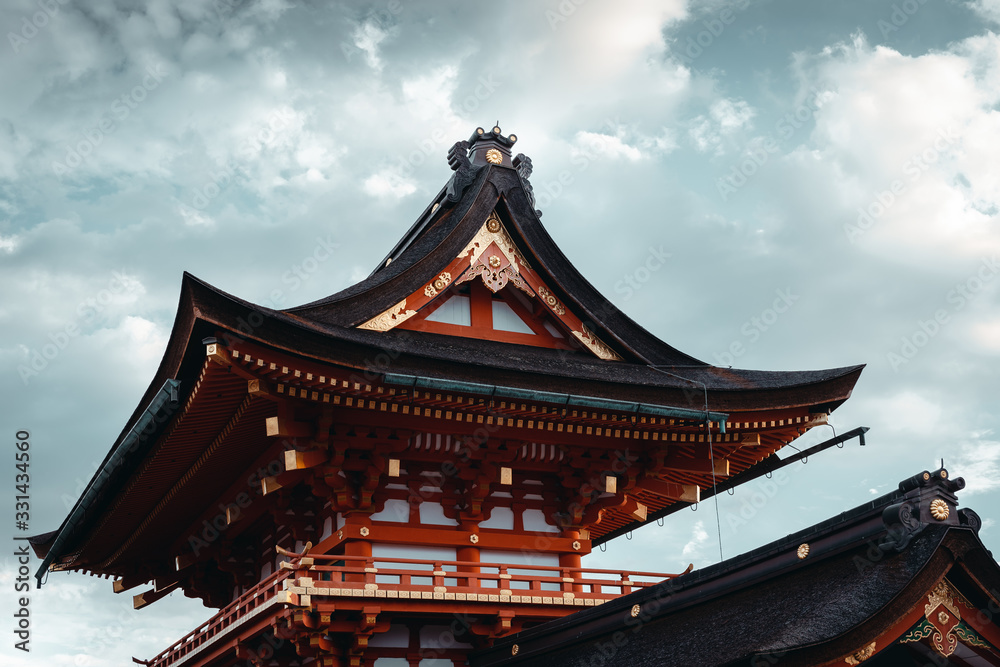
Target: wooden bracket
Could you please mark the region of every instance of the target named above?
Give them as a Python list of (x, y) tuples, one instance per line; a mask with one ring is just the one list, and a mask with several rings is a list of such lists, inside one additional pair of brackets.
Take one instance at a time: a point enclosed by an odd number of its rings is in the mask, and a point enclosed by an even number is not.
[(716, 476), (728, 477), (730, 475), (729, 466), (729, 461), (726, 459), (710, 459), (706, 456), (703, 458), (690, 458), (682, 457), (675, 453), (667, 456), (664, 460), (664, 469), (669, 470), (707, 474), (713, 474), (713, 468)]
[(141, 609), (165, 597), (177, 587), (179, 583), (175, 582), (162, 588), (155, 588), (133, 596), (133, 605), (135, 610)]
[(134, 576), (126, 576), (113, 581), (113, 589), (115, 593), (120, 593), (145, 583), (149, 581), (149, 577), (145, 577), (141, 575), (136, 575)]
[(324, 449), (301, 451), (292, 449), (284, 452), (285, 471), (298, 470), (312, 468), (327, 462), (329, 459), (329, 452)]
[(290, 438), (305, 437), (312, 435), (313, 431), (311, 424), (301, 422), (297, 422), (281, 417), (276, 416), (266, 418), (266, 434), (270, 437), (286, 437)]
[(650, 477), (638, 481), (635, 487), (636, 490), (643, 490), (661, 497), (680, 501), (696, 503), (700, 501), (700, 488), (696, 485), (686, 485), (664, 481), (656, 478)]

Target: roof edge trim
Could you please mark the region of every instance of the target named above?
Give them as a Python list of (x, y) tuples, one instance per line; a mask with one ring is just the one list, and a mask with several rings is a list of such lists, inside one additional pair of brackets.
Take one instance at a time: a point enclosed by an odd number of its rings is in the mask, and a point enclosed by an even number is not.
[[(35, 575), (37, 582), (37, 588), (41, 588), (43, 577), (62, 547), (67, 543), (75, 529), (112, 475), (114, 471), (135, 448), (138, 443), (144, 440), (150, 441), (149, 436), (158, 430), (158, 426), (167, 422), (176, 411), (179, 404), (179, 393), (180, 381), (173, 379), (167, 379), (159, 391), (155, 394), (138, 420), (93, 479), (84, 493), (78, 501), (64, 525), (59, 531)], [(157, 418), (164, 410), (168, 414), (166, 419)]]
[(402, 374), (383, 374), (383, 382), (388, 385), (461, 392), (480, 395), (537, 401), (563, 405), (613, 410), (629, 413), (718, 422), (724, 434), (728, 414), (724, 413), (643, 403), (636, 403), (584, 396), (477, 383), (466, 382)]

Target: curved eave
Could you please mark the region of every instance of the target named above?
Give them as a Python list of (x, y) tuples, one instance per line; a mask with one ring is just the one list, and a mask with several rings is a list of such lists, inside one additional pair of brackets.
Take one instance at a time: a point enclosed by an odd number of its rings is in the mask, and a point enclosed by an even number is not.
[[(245, 336), (273, 348), (321, 361), (365, 370), (379, 353), (390, 352), (394, 358), (389, 372), (474, 382), (482, 380), (485, 371), (493, 383), (566, 393), (585, 393), (612, 399), (668, 403), (702, 409), (701, 382), (708, 388), (710, 410), (769, 410), (803, 406), (838, 405), (848, 398), (864, 366), (855, 366), (817, 371), (772, 372), (725, 369), (712, 366), (655, 369), (643, 364), (622, 362), (608, 363), (583, 354), (566, 354), (555, 350), (412, 331), (378, 332), (323, 324), (257, 306), (239, 299), (185, 274), (185, 292), (191, 295), (190, 307), (193, 317), (238, 334), (254, 312), (264, 321)], [(174, 360), (171, 369), (184, 352), (169, 349), (164, 359)], [(199, 347), (196, 360), (204, 353)]]

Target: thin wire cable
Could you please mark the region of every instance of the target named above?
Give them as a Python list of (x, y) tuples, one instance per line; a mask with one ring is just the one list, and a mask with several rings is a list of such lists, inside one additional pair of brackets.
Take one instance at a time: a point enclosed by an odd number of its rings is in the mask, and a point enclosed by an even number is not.
[[(710, 454), (710, 463), (712, 474), (713, 495), (717, 522), (717, 532), (720, 555), (720, 562), (724, 560), (721, 529), (721, 522), (717, 489), (717, 482), (714, 461), (714, 452), (709, 411), (709, 407), (707, 387), (705, 383), (678, 375), (664, 370), (654, 365), (649, 364), (648, 367), (654, 370), (691, 383), (699, 384), (703, 388), (704, 398), (705, 423), (706, 427)], [(696, 512), (697, 503), (693, 507)]]
[(707, 387), (706, 389), (706, 430), (709, 443), (710, 457), (710, 463), (712, 472), (713, 492), (714, 501), (717, 524), (717, 530), (720, 554), (720, 563), (724, 560), (721, 530), (721, 522), (718, 497), (717, 488), (717, 484), (714, 461), (713, 443), (711, 429), (711, 421), (707, 419), (708, 414), (707, 397)]

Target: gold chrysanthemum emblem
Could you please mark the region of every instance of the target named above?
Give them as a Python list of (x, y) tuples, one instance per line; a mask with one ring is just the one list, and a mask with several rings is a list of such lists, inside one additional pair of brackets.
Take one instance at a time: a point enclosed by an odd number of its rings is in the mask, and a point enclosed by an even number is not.
[(940, 498), (936, 498), (930, 503), (929, 510), (932, 517), (939, 521), (944, 521), (950, 516), (950, 509), (945, 501)]

